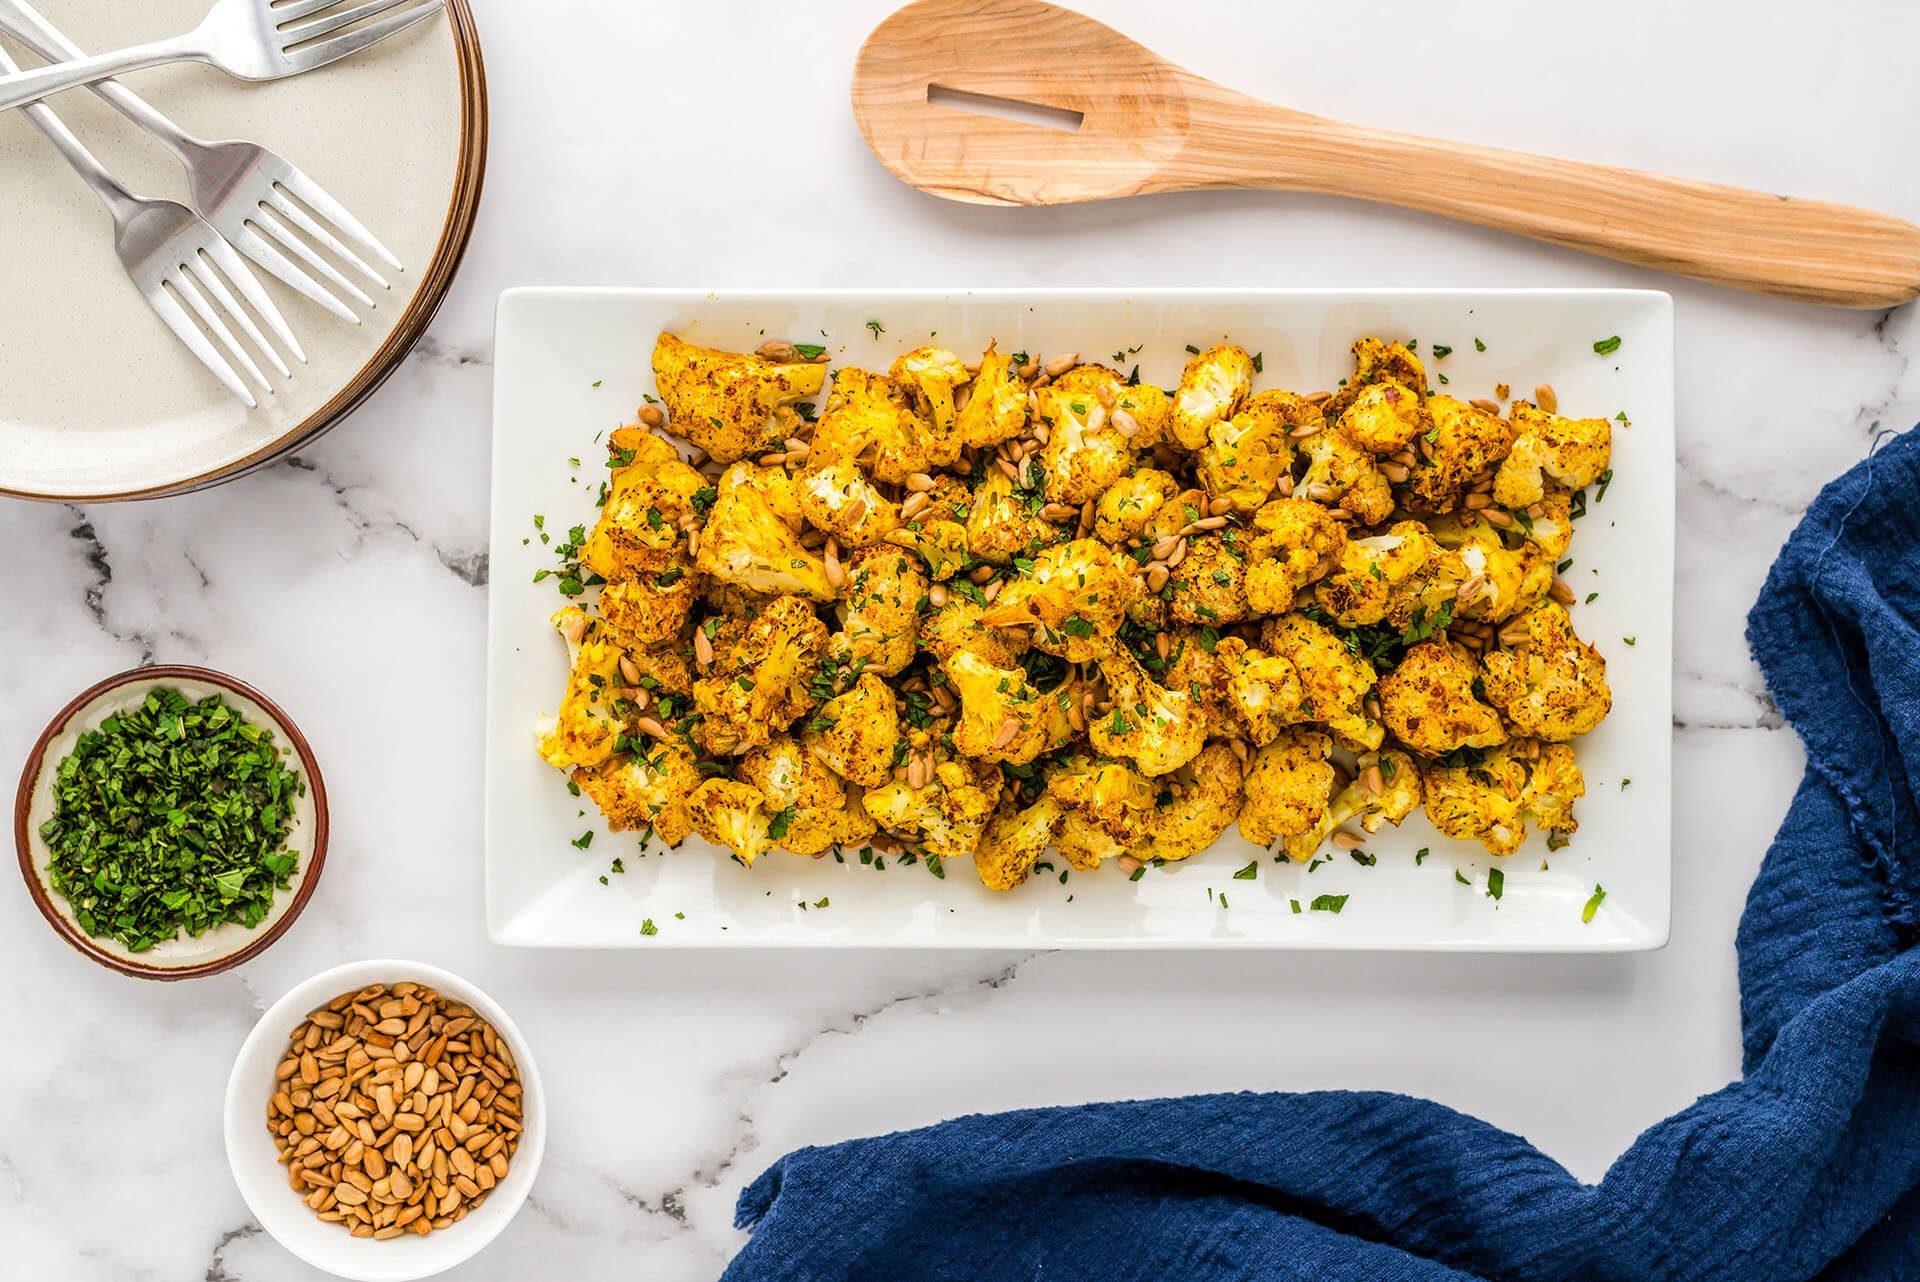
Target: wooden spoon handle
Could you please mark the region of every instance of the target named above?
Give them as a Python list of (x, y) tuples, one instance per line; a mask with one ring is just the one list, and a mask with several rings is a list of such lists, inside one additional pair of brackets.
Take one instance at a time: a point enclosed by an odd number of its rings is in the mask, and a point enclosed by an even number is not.
[(1148, 186), (1158, 189), (1242, 186), (1311, 191), (1392, 204), (1458, 219), (1673, 273), (1799, 301), (1863, 308), (1894, 307), (1920, 295), (1920, 226), (1864, 209), (1350, 125), (1262, 102), (1196, 78), (1189, 91), (1193, 114), (1185, 145)]

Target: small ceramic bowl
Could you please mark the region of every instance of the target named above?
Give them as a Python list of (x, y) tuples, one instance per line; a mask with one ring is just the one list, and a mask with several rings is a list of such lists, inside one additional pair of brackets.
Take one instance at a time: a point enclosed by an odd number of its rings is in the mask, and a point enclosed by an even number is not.
[[(451, 1269), (477, 1253), (502, 1231), (527, 1198), (543, 1157), (547, 1126), (542, 1081), (526, 1039), (502, 1008), (476, 986), (437, 967), (397, 959), (354, 962), (325, 971), (296, 986), (267, 1010), (242, 1045), (227, 1088), (224, 1112), (225, 1143), (232, 1174), (252, 1214), (275, 1240), (306, 1263), (337, 1276), (367, 1282), (405, 1282)], [(310, 1012), (343, 993), (356, 991), (372, 983), (419, 982), (470, 1006), (492, 1025), (512, 1051), (522, 1087), (522, 1135), (505, 1177), (463, 1220), (423, 1236), (409, 1233), (387, 1240), (356, 1238), (338, 1224), (321, 1221), (291, 1188), (265, 1120), (276, 1085), (275, 1074), (291, 1033)]]
[[(191, 979), (223, 971), (264, 951), (288, 929), (307, 903), (324, 867), (330, 825), (324, 781), (307, 740), (283, 711), (255, 689), (225, 674), (198, 667), (171, 665), (134, 669), (111, 676), (82, 692), (55, 716), (34, 745), (24, 766), (16, 798), (14, 822), (19, 866), (35, 905), (57, 933), (90, 959), (127, 975), (158, 980)], [(192, 701), (218, 694), (247, 721), (271, 729), (281, 753), (296, 758), (307, 792), (296, 799), (286, 846), (300, 855), (288, 889), (277, 891), (267, 917), (251, 928), (230, 922), (196, 936), (184, 935), (135, 954), (114, 938), (92, 936), (80, 927), (66, 898), (51, 890), (46, 872), (50, 853), (38, 830), (54, 811), (53, 780), (58, 763), (73, 750), (81, 734), (95, 728), (112, 712), (137, 706), (157, 687), (175, 688)]]

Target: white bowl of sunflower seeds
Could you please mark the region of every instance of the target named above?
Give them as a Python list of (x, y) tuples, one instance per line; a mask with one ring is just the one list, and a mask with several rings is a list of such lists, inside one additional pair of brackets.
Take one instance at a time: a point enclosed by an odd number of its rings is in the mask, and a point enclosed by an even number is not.
[(270, 1235), (301, 1260), (337, 1276), (371, 1282), (401, 1282), (442, 1272), (469, 1258), (500, 1233), (527, 1197), (545, 1148), (545, 1108), (538, 1072), (522, 1034), (502, 1009), (477, 987), (442, 969), (407, 961), (371, 960), (332, 968), (293, 988), (263, 1015), (240, 1049), (225, 1099), (225, 1139), (231, 1170), (246, 1203)]

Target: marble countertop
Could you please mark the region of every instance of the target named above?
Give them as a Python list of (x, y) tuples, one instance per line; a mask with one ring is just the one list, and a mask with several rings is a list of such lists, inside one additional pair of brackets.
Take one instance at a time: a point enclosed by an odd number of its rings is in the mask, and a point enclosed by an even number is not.
[[(529, 1207), (460, 1277), (712, 1279), (741, 1240), (730, 1221), (738, 1188), (786, 1149), (987, 1109), (1199, 1090), (1361, 1087), (1420, 1092), (1524, 1134), (1590, 1180), (1645, 1126), (1727, 1081), (1740, 1062), (1733, 932), (1745, 892), (1803, 761), (1745, 653), (1742, 619), (1778, 546), (1819, 486), (1920, 413), (1914, 313), (1826, 312), (1712, 289), (1382, 207), (1268, 192), (1169, 196), (1091, 207), (1008, 212), (942, 203), (899, 186), (864, 150), (845, 101), (853, 52), (888, 0), (829, 5), (482, 3), (494, 132), (486, 198), (463, 272), (429, 337), (368, 407), (296, 459), (217, 491), (158, 503), (77, 507), (0, 502), (0, 760), (18, 762), (47, 716), (97, 676), (145, 660), (210, 663), (256, 682), (301, 721), (326, 767), (335, 820), (330, 868), (297, 928), (255, 963), (216, 978), (168, 986), (124, 979), (88, 964), (46, 930), (20, 888), (0, 896), (0, 1020), (14, 1049), (0, 1060), (0, 1239), (17, 1277), (268, 1282), (310, 1275), (253, 1225), (225, 1169), (218, 1110), (231, 1057), (263, 1006), (308, 974), (348, 958), (413, 955), (468, 975), (510, 1008), (536, 1047), (551, 1098), (551, 1145)], [(1265, 954), (755, 954), (523, 952), (493, 947), (481, 926), (480, 794), (491, 316), (500, 288), (534, 283), (768, 287), (826, 285), (1632, 285), (1671, 289), (1678, 305), (1680, 445), (1673, 938), (1656, 954), (1546, 957)], [(1408, 0), (1352, 7), (1083, 0), (1085, 9), (1222, 82), (1341, 118), (1920, 213), (1920, 84), (1908, 72), (1920, 11), (1857, 0), (1769, 23), (1730, 3), (1551, 6), (1504, 0), (1459, 12)]]

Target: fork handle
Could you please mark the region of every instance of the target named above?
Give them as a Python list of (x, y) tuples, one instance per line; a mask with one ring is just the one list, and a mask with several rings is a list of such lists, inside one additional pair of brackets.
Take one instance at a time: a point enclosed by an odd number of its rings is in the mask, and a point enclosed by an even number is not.
[(113, 53), (69, 61), (0, 77), (0, 110), (22, 106), (61, 91), (128, 72), (166, 63), (182, 61), (210, 61), (209, 55), (192, 33), (186, 36), (139, 45)]
[[(67, 126), (51, 108), (37, 102), (26, 106), (25, 113), (28, 119), (49, 141), (89, 187), (113, 213), (117, 224), (133, 214), (135, 199), (126, 187), (117, 180)], [(0, 72), (15, 73), (19, 67), (4, 48), (0, 46)]]
[[(0, 32), (11, 36), (52, 64), (88, 57), (85, 50), (71, 40), (26, 0), (0, 0)], [(178, 153), (197, 142), (195, 138), (133, 91), (113, 80), (93, 82), (90, 88), (134, 123)]]

